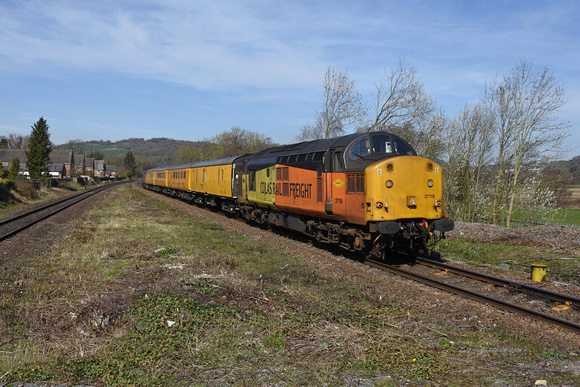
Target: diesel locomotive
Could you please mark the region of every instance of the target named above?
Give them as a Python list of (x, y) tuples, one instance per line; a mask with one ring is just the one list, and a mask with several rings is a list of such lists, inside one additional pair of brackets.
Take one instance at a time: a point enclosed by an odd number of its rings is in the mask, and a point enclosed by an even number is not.
[(414, 149), (400, 137), (386, 132), (352, 134), (336, 138), (316, 140), (266, 149), (255, 153), (168, 167), (155, 168), (144, 172), (142, 185), (146, 188), (198, 204), (213, 207), (263, 225), (286, 228), (305, 234), (318, 241), (333, 244), (349, 250), (388, 260), (394, 252), (404, 252), (412, 256), (430, 257), (435, 243), (455, 226), (443, 211), (442, 173), (441, 166), (431, 160), (418, 156)]

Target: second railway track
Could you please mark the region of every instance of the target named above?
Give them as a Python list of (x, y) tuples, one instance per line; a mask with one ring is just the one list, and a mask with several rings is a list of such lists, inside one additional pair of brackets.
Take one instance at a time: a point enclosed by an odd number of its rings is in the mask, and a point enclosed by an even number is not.
[(72, 206), (89, 197), (102, 191), (117, 185), (118, 184), (109, 184), (89, 190), (79, 192), (80, 193), (66, 197), (23, 213), (19, 215), (0, 221), (0, 241), (4, 240), (15, 235), (33, 225), (63, 210)]
[(580, 298), (513, 281), (426, 259), (417, 259), (417, 265), (403, 268), (372, 260), (365, 261), (366, 264), (455, 294), (495, 306), (503, 310), (519, 314), (560, 326), (580, 335)]

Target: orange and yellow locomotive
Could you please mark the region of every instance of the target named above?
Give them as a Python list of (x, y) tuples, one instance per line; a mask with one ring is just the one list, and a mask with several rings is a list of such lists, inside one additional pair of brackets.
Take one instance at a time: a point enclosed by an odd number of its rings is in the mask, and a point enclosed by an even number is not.
[(149, 188), (193, 202), (217, 207), (229, 213), (236, 213), (249, 220), (268, 225), (286, 228), (306, 234), (319, 241), (338, 245), (349, 250), (358, 251), (387, 259), (392, 251), (404, 251), (412, 255), (429, 256), (431, 242), (453, 228), (453, 222), (443, 213), (442, 170), (438, 164), (426, 158), (418, 157), (410, 145), (398, 136), (383, 132), (362, 133), (271, 148), (251, 154), (164, 168), (158, 168), (144, 172), (144, 185)]

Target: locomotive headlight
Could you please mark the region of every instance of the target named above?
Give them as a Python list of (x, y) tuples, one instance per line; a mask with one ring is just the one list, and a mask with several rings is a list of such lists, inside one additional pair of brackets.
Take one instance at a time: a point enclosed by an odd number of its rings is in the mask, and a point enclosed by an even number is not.
[(376, 204), (376, 208), (378, 209), (382, 209), (383, 207), (383, 203), (381, 202), (377, 202)]
[(392, 188), (393, 186), (393, 181), (391, 180), (387, 180), (385, 184), (387, 188)]
[(434, 168), (433, 164), (430, 162), (428, 163), (427, 164), (427, 170), (430, 172), (432, 172)]
[(427, 182), (428, 187), (431, 187), (429, 188), (433, 187), (434, 183), (433, 180), (429, 179)]

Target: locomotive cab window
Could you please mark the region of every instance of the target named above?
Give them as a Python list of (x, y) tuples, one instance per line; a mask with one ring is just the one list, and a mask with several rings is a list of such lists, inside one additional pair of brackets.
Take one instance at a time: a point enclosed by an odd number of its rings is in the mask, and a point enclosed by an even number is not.
[(374, 135), (371, 139), (372, 141), (373, 153), (391, 153), (393, 152), (392, 148), (391, 137), (386, 135)]
[(400, 141), (399, 140), (395, 140), (395, 149), (397, 154), (406, 155), (413, 155), (413, 153), (410, 149), (410, 148)]
[(368, 138), (365, 138), (356, 143), (350, 150), (350, 159), (352, 160), (356, 160), (365, 156), (370, 155), (371, 151)]

